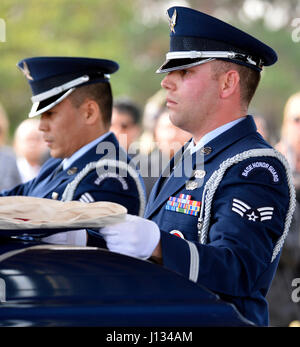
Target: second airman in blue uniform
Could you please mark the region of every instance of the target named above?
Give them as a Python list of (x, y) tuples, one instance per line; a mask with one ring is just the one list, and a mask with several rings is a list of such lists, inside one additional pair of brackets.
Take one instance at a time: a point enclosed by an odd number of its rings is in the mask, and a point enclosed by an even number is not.
[(112, 110), (112, 94), (109, 79), (111, 74), (117, 71), (119, 67), (116, 62), (104, 59), (71, 57), (34, 57), (25, 59), (19, 62), (18, 66), (23, 72), (32, 90), (32, 100), (33, 104), (29, 117), (40, 116), (40, 123), (39, 127), (49, 148), (51, 157), (42, 167), (36, 178), (11, 190), (2, 192), (1, 196), (21, 195), (67, 201), (72, 200), (78, 200), (88, 203), (96, 201), (107, 201), (119, 203), (127, 208), (129, 213), (136, 215), (143, 215), (145, 204), (145, 196), (143, 183), (141, 178), (133, 166), (129, 165), (130, 159), (121, 147), (113, 133), (109, 132)]

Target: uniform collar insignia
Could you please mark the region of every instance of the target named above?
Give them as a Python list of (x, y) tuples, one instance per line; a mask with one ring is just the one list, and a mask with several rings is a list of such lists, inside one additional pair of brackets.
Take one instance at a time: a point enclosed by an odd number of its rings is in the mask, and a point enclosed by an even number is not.
[(175, 29), (174, 28), (176, 24), (177, 14), (177, 13), (176, 9), (175, 9), (171, 18), (170, 17), (168, 13), (168, 17), (170, 30), (171, 32), (175, 33)]
[(29, 80), (33, 80), (33, 78), (30, 74), (30, 71), (26, 62), (24, 60), (23, 64), (23, 68), (20, 67), (21, 71), (24, 73), (25, 77)]
[(73, 174), (77, 173), (78, 169), (77, 167), (71, 167), (71, 168), (67, 170), (67, 174), (69, 175), (73, 175)]

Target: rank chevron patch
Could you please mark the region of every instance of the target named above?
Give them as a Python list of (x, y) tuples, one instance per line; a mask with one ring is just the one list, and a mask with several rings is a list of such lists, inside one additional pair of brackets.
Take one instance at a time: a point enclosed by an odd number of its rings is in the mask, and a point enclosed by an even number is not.
[(232, 204), (232, 211), (238, 214), (243, 218), (247, 218), (247, 220), (252, 221), (254, 222), (259, 221), (271, 220), (273, 215), (274, 209), (274, 207), (262, 207), (255, 209), (250, 206), (244, 202), (238, 199), (234, 198)]

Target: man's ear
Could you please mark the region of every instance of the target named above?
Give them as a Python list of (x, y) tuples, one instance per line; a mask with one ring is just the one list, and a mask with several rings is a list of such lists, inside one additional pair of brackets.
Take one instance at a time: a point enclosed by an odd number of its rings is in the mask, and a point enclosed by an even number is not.
[(240, 84), (239, 86), (240, 78), (239, 73), (235, 70), (229, 70), (221, 76), (220, 81), (220, 98), (221, 98), (225, 99), (238, 92), (240, 92)]
[(86, 124), (93, 124), (99, 121), (99, 119), (101, 116), (101, 111), (97, 102), (91, 99), (86, 99), (82, 105), (81, 106), (81, 110), (83, 113)]

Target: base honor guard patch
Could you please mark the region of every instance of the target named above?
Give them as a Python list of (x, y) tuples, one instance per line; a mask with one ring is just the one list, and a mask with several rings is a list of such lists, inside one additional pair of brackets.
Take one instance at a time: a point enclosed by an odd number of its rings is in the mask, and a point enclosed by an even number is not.
[(198, 213), (200, 209), (201, 201), (191, 200), (191, 195), (182, 194), (181, 193), (179, 197), (169, 197), (169, 199), (165, 207), (165, 209), (171, 211), (178, 212), (190, 215), (197, 216)]

